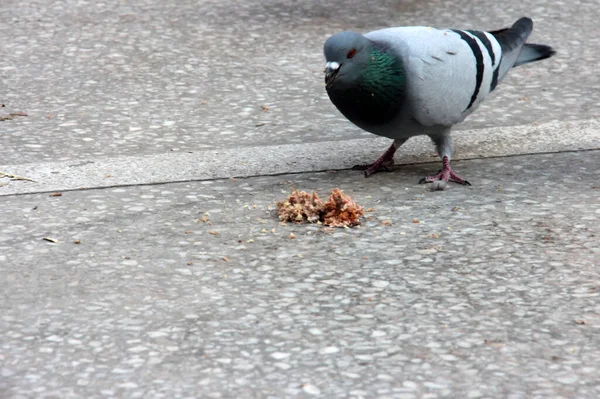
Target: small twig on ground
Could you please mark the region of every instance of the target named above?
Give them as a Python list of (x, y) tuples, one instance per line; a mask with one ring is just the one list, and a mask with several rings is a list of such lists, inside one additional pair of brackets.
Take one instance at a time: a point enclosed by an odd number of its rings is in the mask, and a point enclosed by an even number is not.
[(29, 115), (25, 112), (17, 111), (19, 112), (15, 112), (4, 115), (0, 115), (0, 121), (12, 120), (13, 119), (18, 116), (27, 116)]
[(13, 174), (2, 172), (0, 170), (0, 178), (4, 178), (5, 177), (10, 179), (11, 180), (22, 180), (27, 181), (36, 182), (35, 180), (25, 177)]

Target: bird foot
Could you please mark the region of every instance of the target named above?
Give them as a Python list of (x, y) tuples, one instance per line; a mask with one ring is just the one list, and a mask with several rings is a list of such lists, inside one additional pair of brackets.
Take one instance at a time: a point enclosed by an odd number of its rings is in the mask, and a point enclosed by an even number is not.
[(427, 183), (431, 183), (440, 180), (446, 182), (454, 182), (463, 185), (471, 185), (468, 181), (455, 174), (453, 170), (451, 169), (448, 158), (445, 156), (443, 159), (443, 166), (441, 170), (437, 174), (425, 177), (420, 180), (419, 184)]
[(394, 155), (397, 149), (396, 145), (392, 144), (385, 153), (380, 156), (374, 163), (368, 164), (362, 164), (356, 165), (351, 169), (356, 170), (363, 170), (365, 177), (369, 177), (371, 175), (383, 170), (390, 172), (392, 171), (394, 164)]
[(365, 178), (371, 175), (383, 170), (390, 172), (393, 170), (394, 163), (394, 159), (386, 160), (381, 160), (381, 158), (376, 161), (376, 162), (369, 164), (368, 163), (356, 165), (351, 169), (356, 170), (360, 170), (364, 171)]

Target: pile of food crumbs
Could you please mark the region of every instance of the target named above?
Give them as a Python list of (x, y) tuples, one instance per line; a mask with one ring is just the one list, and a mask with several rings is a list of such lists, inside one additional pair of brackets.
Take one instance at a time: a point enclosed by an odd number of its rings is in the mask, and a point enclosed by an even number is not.
[(364, 215), (363, 207), (359, 205), (349, 196), (345, 194), (337, 187), (330, 194), (328, 200), (324, 203), (314, 191), (311, 195), (304, 191), (292, 190), (292, 194), (284, 201), (277, 202), (277, 206), (280, 220), (284, 222), (305, 223), (303, 222), (316, 223), (321, 223), (327, 226), (338, 227), (350, 227), (360, 225), (359, 217)]
[(334, 227), (356, 226), (360, 224), (359, 217), (364, 215), (363, 207), (357, 205), (351, 197), (343, 193), (340, 189), (336, 188), (331, 192), (327, 202), (324, 204), (325, 214), (323, 217), (323, 224)]
[(280, 220), (298, 223), (308, 222), (313, 223), (319, 222), (324, 211), (324, 205), (318, 194), (314, 192), (311, 195), (304, 191), (292, 190), (292, 194), (285, 201), (277, 202), (277, 206)]

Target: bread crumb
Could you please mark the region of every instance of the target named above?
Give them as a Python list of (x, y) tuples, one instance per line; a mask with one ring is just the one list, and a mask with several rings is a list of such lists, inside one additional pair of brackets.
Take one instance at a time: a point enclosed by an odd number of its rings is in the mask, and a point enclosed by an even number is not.
[(360, 216), (364, 215), (363, 207), (359, 205), (349, 196), (343, 193), (339, 188), (334, 188), (325, 203), (319, 198), (318, 194), (314, 192), (310, 194), (304, 191), (294, 190), (287, 200), (278, 202), (277, 205), (280, 221), (285, 222), (303, 223), (305, 222), (321, 224), (333, 227), (351, 227), (360, 225)]

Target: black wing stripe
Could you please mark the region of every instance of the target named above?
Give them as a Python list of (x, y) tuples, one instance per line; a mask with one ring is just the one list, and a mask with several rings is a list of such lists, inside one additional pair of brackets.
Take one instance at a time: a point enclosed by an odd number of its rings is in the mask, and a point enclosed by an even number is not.
[(490, 86), (490, 92), (492, 92), (496, 87), (498, 82), (498, 78), (501, 61), (501, 59), (498, 63), (498, 64), (494, 70), (491, 83)]
[(492, 67), (494, 67), (492, 79), (490, 86), (490, 92), (496, 88), (498, 81), (499, 69), (500, 63), (500, 59), (497, 66), (495, 63), (495, 56), (492, 45), (485, 33), (480, 31), (468, 30), (468, 32), (477, 37), (482, 43), (486, 48), (491, 59)]
[(495, 64), (495, 56), (491, 42), (490, 42), (485, 33), (480, 31), (468, 30), (467, 32), (471, 33), (471, 34), (479, 39), (485, 47), (490, 57), (492, 66), (496, 65)]
[(469, 104), (465, 110), (465, 111), (469, 109), (473, 104), (477, 98), (481, 85), (483, 77), (484, 70), (483, 57), (481, 50), (476, 40), (466, 33), (457, 29), (452, 31), (459, 34), (462, 39), (468, 44), (472, 51), (474, 55), (476, 62), (476, 85)]

